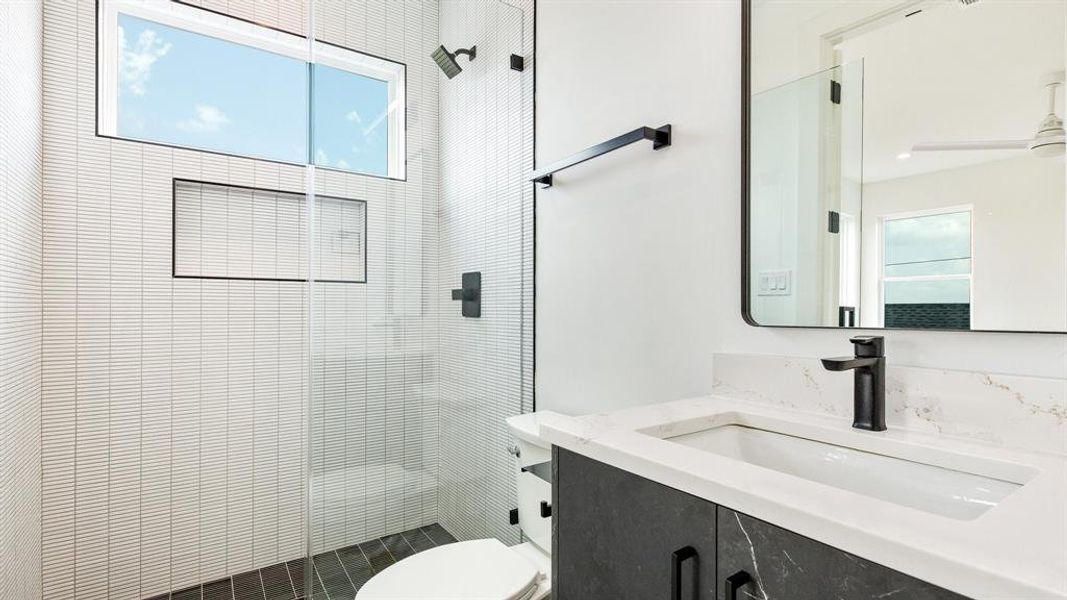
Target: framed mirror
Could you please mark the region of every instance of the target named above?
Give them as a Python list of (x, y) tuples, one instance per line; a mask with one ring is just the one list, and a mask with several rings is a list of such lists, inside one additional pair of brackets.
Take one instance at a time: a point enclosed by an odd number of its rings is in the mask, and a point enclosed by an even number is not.
[(745, 320), (757, 326), (884, 328), (1067, 333), (1067, 209), (1064, 126), (1064, 82), (1067, 0), (743, 0), (743, 308)]

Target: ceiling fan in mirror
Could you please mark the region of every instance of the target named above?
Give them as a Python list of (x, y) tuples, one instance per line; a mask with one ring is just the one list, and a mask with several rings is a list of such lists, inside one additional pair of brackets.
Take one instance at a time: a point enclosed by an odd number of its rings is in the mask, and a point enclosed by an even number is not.
[(1047, 74), (1043, 82), (1048, 94), (1048, 114), (1041, 120), (1036, 133), (1030, 139), (1010, 140), (984, 140), (925, 142), (914, 144), (913, 152), (944, 151), (1005, 150), (1029, 150), (1034, 156), (1043, 158), (1064, 156), (1066, 150), (1064, 122), (1056, 113), (1056, 91), (1064, 83), (1065, 75), (1063, 71)]

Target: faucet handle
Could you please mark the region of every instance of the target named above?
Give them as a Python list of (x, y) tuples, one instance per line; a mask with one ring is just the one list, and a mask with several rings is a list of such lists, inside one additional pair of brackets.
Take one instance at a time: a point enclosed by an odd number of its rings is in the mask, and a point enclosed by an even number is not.
[(884, 346), (884, 337), (880, 336), (856, 336), (849, 339), (854, 345), (855, 357), (885, 357)]

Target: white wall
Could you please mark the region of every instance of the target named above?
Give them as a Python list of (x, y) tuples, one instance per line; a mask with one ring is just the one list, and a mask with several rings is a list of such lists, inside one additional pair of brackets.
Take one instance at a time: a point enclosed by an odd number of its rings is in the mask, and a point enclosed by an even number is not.
[(863, 246), (861, 324), (877, 324), (880, 311), (878, 228), (880, 217), (889, 214), (965, 205), (972, 205), (974, 295), (971, 300), (971, 328), (986, 330), (1016, 330), (1067, 331), (1067, 254), (1064, 171), (1062, 159), (1040, 159), (1025, 155), (1018, 158), (872, 183), (863, 186)]
[(41, 342), (41, 250), (42, 230), (41, 197), (42, 174), (41, 45), (42, 28), (41, 1), (0, 2), (0, 598), (40, 598), (41, 586), (41, 452), (40, 444), (41, 376), (42, 347)]
[[(579, 413), (690, 396), (710, 390), (716, 316), (714, 267), (719, 203), (737, 204), (738, 134), (737, 54), (736, 13), (729, 2), (582, 2), (543, 0), (537, 4), (537, 162), (540, 166), (640, 126), (674, 125), (673, 146), (654, 153), (649, 143), (639, 143), (558, 174), (554, 188), (537, 192), (537, 408)], [(730, 283), (739, 296), (737, 280)]]
[[(753, 328), (741, 320), (740, 277), (740, 2), (732, 0), (696, 2), (571, 2), (544, 0), (538, 4), (537, 160), (540, 165), (643, 124), (675, 123), (675, 146), (654, 155), (645, 144), (624, 150), (561, 174), (554, 189), (537, 193), (537, 407), (581, 413), (710, 392), (712, 351), (817, 357), (849, 353), (848, 336), (856, 331)], [(895, 364), (1062, 377), (1067, 375), (1067, 335), (886, 332), (889, 357)]]

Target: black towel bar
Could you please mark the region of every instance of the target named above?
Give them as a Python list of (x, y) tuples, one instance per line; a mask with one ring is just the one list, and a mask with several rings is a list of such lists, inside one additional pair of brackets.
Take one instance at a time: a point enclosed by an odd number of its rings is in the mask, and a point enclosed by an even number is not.
[(654, 151), (671, 145), (671, 125), (667, 124), (658, 128), (642, 127), (577, 153), (565, 159), (556, 162), (544, 168), (531, 173), (529, 180), (540, 184), (546, 188), (552, 186), (553, 174), (568, 168), (636, 142), (643, 140), (652, 140)]

